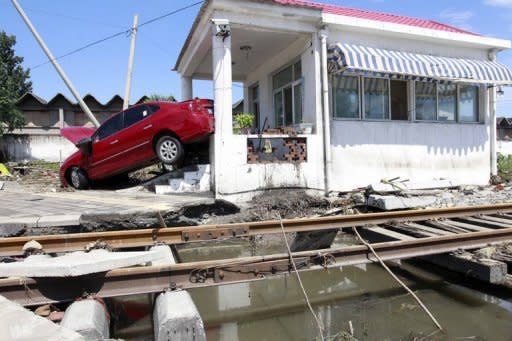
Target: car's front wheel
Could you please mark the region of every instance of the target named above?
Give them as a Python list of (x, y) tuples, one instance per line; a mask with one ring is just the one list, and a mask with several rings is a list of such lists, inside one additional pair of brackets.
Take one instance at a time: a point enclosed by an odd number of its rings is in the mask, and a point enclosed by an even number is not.
[(89, 180), (87, 176), (84, 171), (77, 167), (72, 167), (69, 172), (69, 179), (71, 186), (77, 189), (83, 189), (87, 188), (89, 184)]
[(184, 150), (183, 146), (180, 141), (176, 138), (172, 136), (167, 135), (159, 138), (156, 144), (155, 150), (158, 157), (162, 163), (169, 165), (174, 165), (178, 164), (181, 160), (184, 154)]

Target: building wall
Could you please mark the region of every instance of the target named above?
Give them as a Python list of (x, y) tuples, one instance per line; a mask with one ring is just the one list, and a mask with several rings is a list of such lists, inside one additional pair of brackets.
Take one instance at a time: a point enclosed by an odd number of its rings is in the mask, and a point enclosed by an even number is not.
[(34, 160), (44, 160), (50, 162), (59, 162), (63, 161), (69, 156), (77, 150), (75, 146), (66, 139), (59, 136), (57, 130), (57, 134), (40, 133), (8, 135), (4, 135), (4, 151), (8, 161), (20, 162)]
[[(395, 177), (423, 182), (441, 178), (447, 178), (462, 184), (475, 184), (482, 185), (488, 183), (490, 172), (489, 116), (486, 91), (482, 88), (479, 96), (481, 123), (470, 124), (437, 122), (433, 123), (406, 121), (385, 121), (331, 120), (332, 175), (331, 190), (338, 191), (345, 191)], [(453, 48), (449, 46), (437, 45), (402, 39), (389, 39), (352, 32), (330, 31), (329, 41), (333, 43), (340, 41), (383, 48), (403, 50), (420, 53), (480, 59), (486, 58), (486, 52), (482, 50)]]

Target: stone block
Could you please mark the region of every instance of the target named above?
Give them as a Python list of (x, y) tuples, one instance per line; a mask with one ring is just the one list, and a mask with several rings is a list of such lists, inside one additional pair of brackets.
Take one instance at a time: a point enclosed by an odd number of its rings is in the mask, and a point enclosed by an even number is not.
[(175, 259), (171, 249), (170, 246), (166, 245), (155, 245), (150, 248), (150, 251), (158, 254), (158, 258), (157, 258), (150, 263), (154, 266), (159, 265), (166, 265), (175, 264), (177, 263)]
[(62, 215), (48, 216), (44, 216), (39, 219), (37, 223), (37, 227), (49, 227), (72, 226), (80, 226), (80, 220), (81, 214), (73, 214), (71, 215)]
[(75, 331), (84, 337), (85, 340), (99, 340), (108, 339), (110, 336), (109, 330), (110, 318), (108, 312), (104, 303), (94, 299), (88, 299), (72, 303), (66, 310), (60, 326)]
[(153, 318), (154, 320), (154, 336), (156, 341), (170, 340), (191, 341), (206, 341), (205, 331), (203, 322), (195, 305), (189, 293), (185, 291), (173, 291), (163, 293), (158, 296), (155, 303)]

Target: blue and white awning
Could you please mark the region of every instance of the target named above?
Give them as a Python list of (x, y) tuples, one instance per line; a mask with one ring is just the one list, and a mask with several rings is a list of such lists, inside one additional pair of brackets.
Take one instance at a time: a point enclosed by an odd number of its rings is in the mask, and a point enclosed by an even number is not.
[(338, 43), (330, 46), (328, 50), (328, 65), (330, 73), (338, 73), (348, 71), (400, 79), (409, 79), (439, 82), (458, 82), (512, 85), (512, 70), (500, 63), (482, 60), (442, 57), (361, 46), (353, 44)]

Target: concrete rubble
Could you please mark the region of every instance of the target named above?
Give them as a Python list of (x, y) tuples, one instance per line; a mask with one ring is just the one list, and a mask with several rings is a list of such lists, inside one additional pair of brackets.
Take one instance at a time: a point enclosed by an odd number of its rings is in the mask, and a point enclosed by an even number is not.
[(0, 338), (2, 340), (31, 341), (36, 340), (73, 341), (85, 340), (83, 336), (72, 330), (54, 323), (47, 319), (37, 315), (18, 304), (8, 300), (4, 297), (0, 295), (0, 329), (1, 333)]
[(160, 294), (157, 298), (155, 303), (153, 316), (155, 341), (173, 340), (192, 341), (206, 341), (204, 325), (200, 315), (190, 295), (187, 291), (173, 291)]
[(368, 206), (378, 208), (385, 211), (409, 209), (430, 207), (436, 203), (437, 199), (436, 197), (432, 196), (406, 197), (401, 196), (383, 195), (379, 195), (373, 194), (368, 197)]
[(84, 337), (84, 339), (88, 341), (108, 339), (110, 336), (109, 327), (110, 329), (110, 318), (104, 302), (98, 299), (87, 299), (79, 301), (73, 302), (66, 310), (60, 326), (75, 331)]
[(51, 257), (43, 255), (31, 256), (27, 257), (24, 261), (18, 262), (0, 264), (0, 277), (72, 277), (95, 273), (105, 272), (113, 269), (127, 267), (150, 262), (159, 258), (159, 252), (110, 252), (101, 249), (88, 252), (74, 252), (56, 257)]

